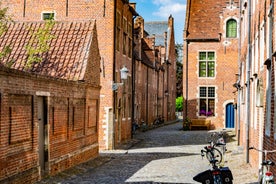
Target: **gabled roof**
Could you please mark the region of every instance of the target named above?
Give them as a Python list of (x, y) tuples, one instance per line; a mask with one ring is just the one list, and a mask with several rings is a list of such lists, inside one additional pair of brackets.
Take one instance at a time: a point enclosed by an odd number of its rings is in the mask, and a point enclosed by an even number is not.
[(186, 37), (188, 39), (219, 39), (220, 27), (220, 16), (219, 16), (223, 9), (223, 7), (225, 7), (227, 2), (225, 1), (196, 0), (187, 0), (187, 7), (186, 14), (185, 29), (187, 34)]
[(28, 68), (26, 64), (28, 56), (26, 50), (26, 46), (33, 35), (30, 30), (36, 31), (40, 28), (44, 26), (45, 22), (41, 21), (42, 22), (18, 22), (10, 24), (9, 23), (7, 32), (0, 37), (0, 51), (2, 51), (4, 47), (10, 45), (12, 52), (7, 57), (0, 61), (1, 64), (17, 70), (34, 73), (40, 75), (75, 81), (80, 80), (84, 80), (86, 69), (88, 64), (88, 60), (92, 37), (93, 37), (93, 29), (95, 29), (95, 21), (77, 22), (56, 22), (51, 31), (54, 36), (50, 42), (50, 50), (46, 53), (42, 54), (42, 62), (34, 64)]

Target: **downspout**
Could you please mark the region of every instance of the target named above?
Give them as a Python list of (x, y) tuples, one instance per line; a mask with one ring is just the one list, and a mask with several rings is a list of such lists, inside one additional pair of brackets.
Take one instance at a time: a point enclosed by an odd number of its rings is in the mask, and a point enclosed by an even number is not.
[(186, 38), (185, 43), (186, 41), (186, 70), (185, 68), (186, 76), (186, 87), (185, 94), (186, 92), (185, 105), (185, 109), (184, 118), (185, 116), (184, 122), (187, 117), (188, 119), (187, 115), (188, 117), (188, 107), (187, 109), (188, 105), (188, 48), (189, 42)]
[(148, 98), (149, 94), (149, 89), (148, 91), (149, 85), (148, 87), (149, 83), (149, 78), (148, 80), (149, 70), (148, 72), (149, 68), (148, 66), (147, 68), (147, 75), (146, 73), (147, 77), (147, 81), (146, 92), (146, 123), (148, 126), (149, 121), (147, 120), (149, 120), (148, 117), (149, 111), (148, 113), (149, 109), (148, 107), (149, 101), (148, 103), (149, 96)]
[[(241, 80), (241, 60), (240, 62), (241, 58), (241, 10), (242, 12), (241, 8), (242, 4), (241, 0), (240, 0), (239, 4), (240, 9), (239, 14), (239, 33), (238, 50), (238, 80), (239, 84)], [(238, 113), (237, 122), (237, 137), (238, 135), (237, 140), (238, 138), (237, 144), (240, 145), (240, 101), (241, 103), (240, 99), (241, 91), (240, 92), (240, 87), (237, 88), (238, 92), (237, 107), (237, 115)]]
[(159, 105), (158, 101), (159, 103), (158, 97), (159, 99), (159, 70), (161, 69), (157, 68), (157, 96), (156, 100), (157, 104), (156, 102), (157, 106), (157, 118), (159, 115), (158, 111), (159, 109)]
[[(132, 104), (131, 111), (132, 111), (131, 118), (131, 123), (134, 123), (135, 119), (135, 91), (136, 83), (135, 85), (136, 75), (136, 63), (134, 55), (134, 44), (135, 46), (134, 41), (134, 20), (137, 16), (135, 15), (132, 19), (132, 72), (131, 70), (132, 74), (132, 102), (131, 106)], [(131, 138), (133, 138), (133, 130), (132, 126), (134, 125), (131, 125)]]
[[(113, 41), (114, 39), (113, 46), (113, 82), (116, 83), (116, 40), (116, 18), (117, 4), (117, 0), (114, 0), (114, 18), (113, 23), (114, 21), (113, 34)], [(115, 100), (116, 94), (115, 96), (116, 91), (114, 89), (113, 92), (113, 119), (112, 130), (113, 128), (112, 137), (112, 148), (110, 149), (114, 150), (115, 148), (115, 125), (116, 105), (116, 98)]]
[(250, 139), (249, 141), (250, 129), (250, 84), (251, 66), (251, 0), (248, 0), (248, 26), (247, 30), (248, 34), (248, 50), (246, 68), (247, 66), (247, 74), (246, 78), (247, 90), (246, 107), (247, 112), (246, 117), (247, 117), (246, 120), (247, 125), (246, 128), (246, 163), (249, 163), (249, 147)]
[[(163, 69), (163, 77), (161, 78), (163, 78), (162, 93), (162, 102), (163, 100), (162, 105), (162, 116), (166, 115), (165, 114), (165, 93), (164, 95), (165, 87), (165, 69)], [(164, 67), (164, 64), (163, 65)]]

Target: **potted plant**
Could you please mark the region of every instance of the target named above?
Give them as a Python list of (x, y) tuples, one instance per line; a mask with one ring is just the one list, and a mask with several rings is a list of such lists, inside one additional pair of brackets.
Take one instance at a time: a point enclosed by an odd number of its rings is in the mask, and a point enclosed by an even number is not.
[(187, 117), (186, 117), (183, 122), (183, 130), (190, 130), (191, 120)]

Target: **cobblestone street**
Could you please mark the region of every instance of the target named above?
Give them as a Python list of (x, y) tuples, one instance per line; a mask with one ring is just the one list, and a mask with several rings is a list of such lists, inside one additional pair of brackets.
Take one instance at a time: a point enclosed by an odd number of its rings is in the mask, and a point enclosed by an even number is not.
[[(191, 179), (197, 174), (207, 169), (210, 167), (206, 158), (201, 159), (200, 150), (207, 144), (208, 136), (208, 131), (181, 131), (181, 122), (169, 125), (144, 132), (138, 132), (134, 135), (134, 139), (128, 144), (119, 149), (112, 151), (107, 151), (101, 152), (99, 157), (95, 159), (61, 173), (53, 177), (47, 178), (38, 183), (85, 184), (112, 184), (135, 183), (197, 183)], [(250, 166), (245, 163), (245, 159), (241, 149), (237, 145), (234, 139), (227, 143), (226, 166), (229, 166), (233, 174), (235, 184), (256, 183), (257, 177)]]

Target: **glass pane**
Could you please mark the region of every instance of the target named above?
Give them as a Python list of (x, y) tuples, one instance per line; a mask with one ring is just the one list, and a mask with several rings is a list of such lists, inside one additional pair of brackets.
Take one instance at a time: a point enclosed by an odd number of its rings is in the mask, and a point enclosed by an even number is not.
[(54, 13), (43, 13), (43, 20), (54, 20)]
[(208, 77), (214, 77), (215, 75), (215, 62), (208, 62)]
[(199, 60), (206, 60), (206, 52), (200, 52), (199, 55)]
[(202, 77), (206, 77), (206, 62), (200, 62), (199, 65), (199, 76)]
[(206, 91), (206, 87), (200, 87), (200, 97), (206, 97), (206, 93), (207, 95)]
[(208, 109), (207, 116), (214, 116), (215, 102), (215, 100), (213, 99), (208, 99)]
[(206, 99), (200, 99), (200, 109), (199, 107), (200, 112), (199, 110), (199, 115), (204, 116), (206, 116), (206, 110), (207, 108)]
[(215, 97), (215, 87), (209, 87), (208, 90), (208, 97)]
[(211, 60), (215, 60), (215, 53), (213, 52), (208, 52), (208, 60), (210, 61)]
[(227, 29), (226, 36), (229, 37), (236, 37), (237, 35), (237, 22), (234, 20), (229, 20), (227, 23)]

